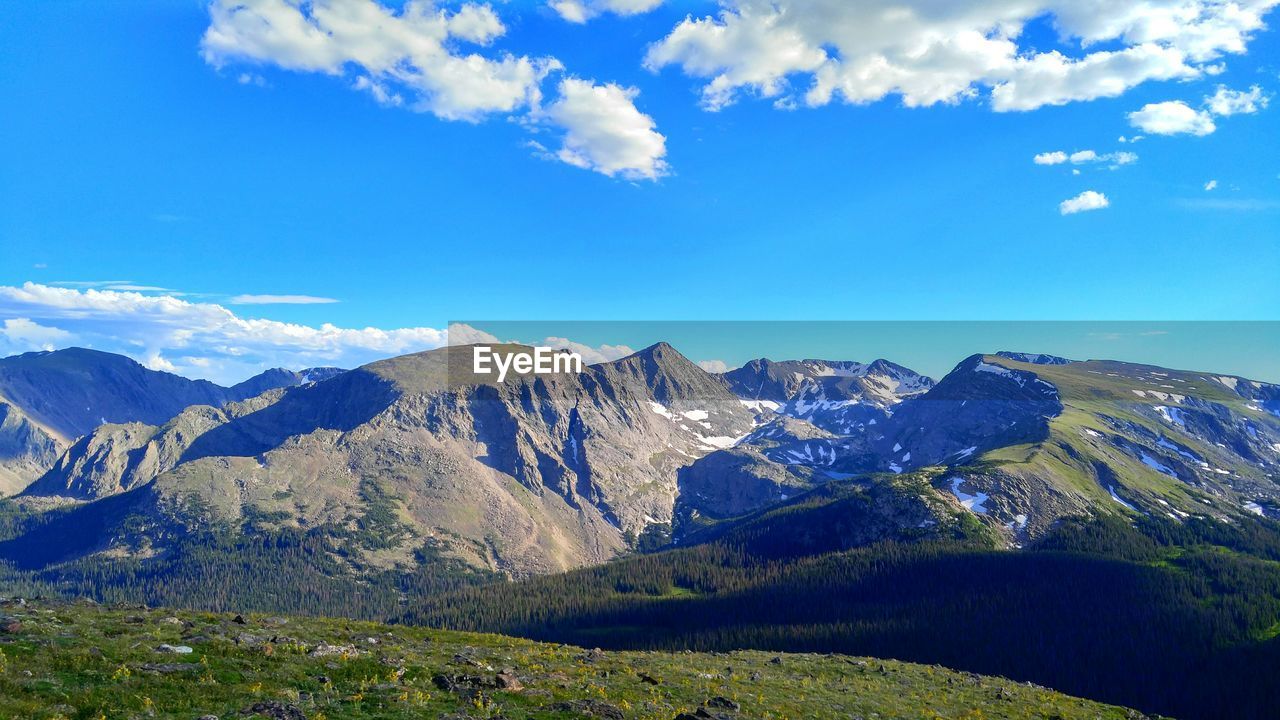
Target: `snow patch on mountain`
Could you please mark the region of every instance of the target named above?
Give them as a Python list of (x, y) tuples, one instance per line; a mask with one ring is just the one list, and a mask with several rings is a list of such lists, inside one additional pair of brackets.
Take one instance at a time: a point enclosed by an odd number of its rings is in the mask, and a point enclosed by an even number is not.
[(1025, 379), (1020, 375), (1009, 369), (1000, 366), (987, 363), (980, 360), (973, 370), (976, 372), (984, 372), (993, 374), (1015, 380), (1019, 386), (1025, 386)]
[(776, 412), (783, 406), (776, 401), (766, 400), (754, 400), (740, 399), (739, 402), (748, 409), (758, 413), (767, 411), (772, 412)]
[(1171, 450), (1195, 462), (1201, 462), (1199, 458), (1162, 437), (1156, 441), (1157, 446), (1166, 449)]
[(1141, 460), (1144, 464), (1160, 473), (1176, 478), (1177, 476), (1173, 470), (1163, 464), (1158, 460), (1145, 452), (1141, 452)]
[(1137, 508), (1120, 497), (1116, 492), (1114, 486), (1108, 486), (1108, 491), (1111, 499), (1120, 504), (1129, 510), (1137, 512)]
[(977, 514), (986, 514), (985, 502), (989, 499), (988, 495), (979, 491), (975, 490), (975, 494), (970, 495), (962, 491), (959, 487), (964, 483), (964, 479), (959, 477), (953, 477), (950, 480), (952, 494), (959, 500), (962, 506)]
[(662, 404), (654, 401), (649, 401), (649, 405), (653, 413), (657, 414), (673, 421), (677, 418)]
[(1154, 409), (1166, 422), (1183, 427), (1187, 426), (1185, 415), (1182, 409), (1166, 406), (1155, 406)]

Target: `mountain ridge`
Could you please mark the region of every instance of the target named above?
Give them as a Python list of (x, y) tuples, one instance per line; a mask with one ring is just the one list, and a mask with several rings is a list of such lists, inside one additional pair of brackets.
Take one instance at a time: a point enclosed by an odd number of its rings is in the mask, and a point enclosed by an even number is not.
[(103, 424), (140, 422), (154, 426), (165, 423), (189, 407), (205, 405), (215, 407), (247, 399), (271, 389), (308, 383), (333, 377), (343, 372), (336, 368), (316, 368), (300, 371), (272, 369), (229, 387), (147, 368), (126, 356), (73, 346), (62, 350), (34, 352), (0, 358), (0, 407), (7, 407), (4, 423), (0, 423), (0, 453), (0, 495), (19, 492), (51, 467), (59, 454)]

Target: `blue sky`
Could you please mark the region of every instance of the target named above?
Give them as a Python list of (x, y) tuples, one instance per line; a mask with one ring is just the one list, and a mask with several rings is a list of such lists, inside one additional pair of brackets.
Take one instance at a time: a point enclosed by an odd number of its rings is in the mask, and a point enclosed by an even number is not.
[[(1225, 28), (1205, 16), (1164, 37), (1127, 15), (1110, 18), (1127, 30), (1112, 37), (1049, 3), (1015, 32), (994, 28), (1012, 2), (966, 2), (974, 18), (937, 20), (938, 29), (977, 29), (989, 48), (958, 43), (936, 64), (902, 60), (890, 71), (855, 74), (860, 39), (797, 26), (808, 54), (829, 52), (821, 70), (788, 66), (781, 35), (717, 45), (715, 31), (747, 25), (755, 0), (711, 4), (631, 0), (655, 9), (619, 16), (622, 0), (595, 0), (598, 16), (576, 23), (541, 2), (496, 3), (440, 45), (404, 37), (411, 77), (380, 64), (368, 45), (388, 38), (370, 30), (338, 48), (262, 41), (242, 25), (218, 24), (219, 5), (200, 2), (108, 3), (71, 1), (0, 4), (0, 289), (1, 353), (74, 343), (127, 352), (155, 366), (228, 380), (264, 364), (344, 364), (431, 345), (451, 319), (1273, 320), (1280, 305), (1280, 121), (1269, 99), (1280, 85), (1280, 38), (1268, 28)], [(434, 66), (474, 53), (496, 64), (508, 56), (546, 63), (512, 108), (492, 110), (466, 81), (432, 79)], [(1059, 60), (1105, 62), (1143, 49), (1156, 53), (1143, 62), (1072, 74), (1060, 89), (1031, 71)], [(811, 98), (819, 77), (838, 77), (862, 97)], [(1275, 0), (1244, 3), (1264, 22), (1276, 24)], [(317, 17), (278, 0), (254, 0), (314, 23)], [(422, 17), (457, 17), (465, 6), (441, 2)], [(1054, 152), (1102, 155), (1044, 165)], [(717, 96), (705, 89), (715, 73), (732, 89)], [(942, 81), (959, 82), (962, 90), (936, 102)], [(1094, 209), (1064, 215), (1063, 203), (1089, 192), (1076, 206)], [(1173, 0), (1165, 4), (1204, 11), (1208, 2)], [(181, 332), (197, 316), (213, 329)], [(328, 0), (336, 5), (375, 6), (372, 0)], [(372, 86), (401, 100), (377, 102)]]

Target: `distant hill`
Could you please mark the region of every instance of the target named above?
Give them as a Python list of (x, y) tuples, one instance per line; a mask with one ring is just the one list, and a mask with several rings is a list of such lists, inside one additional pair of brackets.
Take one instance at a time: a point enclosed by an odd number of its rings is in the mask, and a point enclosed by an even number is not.
[(204, 380), (191, 380), (170, 373), (151, 370), (125, 356), (82, 348), (69, 348), (63, 350), (27, 353), (0, 359), (0, 494), (16, 493), (49, 468), (60, 453), (76, 439), (107, 423), (129, 423), (162, 424), (192, 405), (220, 406), (252, 397), (270, 389), (298, 385), (331, 376), (341, 371), (329, 368), (300, 371), (270, 370), (228, 389)]

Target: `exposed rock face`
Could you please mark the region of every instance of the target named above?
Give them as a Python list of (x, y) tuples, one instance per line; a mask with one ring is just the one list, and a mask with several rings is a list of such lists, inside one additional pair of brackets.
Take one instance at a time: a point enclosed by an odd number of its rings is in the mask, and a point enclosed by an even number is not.
[(838, 435), (855, 434), (886, 419), (898, 403), (926, 392), (934, 385), (932, 380), (909, 369), (884, 360), (877, 360), (869, 364), (847, 361), (829, 361), (811, 360), (774, 362), (761, 358), (723, 375), (734, 393), (749, 403), (765, 403), (781, 415), (804, 420)]
[(282, 513), (288, 525), (350, 524), (385, 503), (408, 532), (399, 552), (403, 560), (428, 537), (444, 541), (453, 553), (476, 565), (523, 575), (607, 560), (624, 547), (627, 534), (639, 535), (648, 524), (671, 522), (679, 469), (711, 451), (732, 445), (753, 429), (753, 416), (724, 385), (664, 343), (621, 360), (588, 368), (581, 374), (517, 377), (504, 382), (453, 387), (448, 381), (451, 358), (469, 352), (467, 348), (444, 349), (376, 363), (321, 383), (274, 392), (220, 409), (192, 407), (162, 427), (106, 426), (82, 440), (28, 494), (93, 500), (151, 483), (159, 514), (181, 524), (239, 520), (247, 514)]
[[(470, 348), (452, 348), (385, 360), (325, 380), (267, 392), (242, 402), (190, 407), (162, 424), (107, 424), (78, 440), (25, 495), (83, 502), (65, 521), (91, 516), (103, 532), (54, 557), (90, 552), (163, 552), (166, 538), (206, 526), (364, 529), (375, 541), (349, 552), (366, 567), (413, 566), (416, 551), (428, 545), (474, 566), (527, 576), (609, 560), (637, 536), (672, 524), (678, 541), (800, 498), (836, 479), (861, 489), (904, 475), (892, 495), (860, 495), (858, 517), (871, 530), (899, 533), (937, 516), (907, 512), (912, 481), (927, 478), (926, 496), (944, 499), (955, 513), (977, 515), (1011, 544), (1025, 542), (1065, 515), (1100, 512), (1239, 517), (1280, 514), (1280, 425), (1275, 387), (1235, 378), (1094, 361), (1063, 364), (978, 355), (965, 359), (938, 384), (889, 363), (756, 363), (730, 376), (712, 376), (663, 343), (623, 359), (567, 374), (513, 376), (503, 382), (467, 376)], [(11, 413), (0, 428), (27, 443), (41, 427)], [(121, 508), (146, 515), (128, 538), (109, 522)], [(751, 387), (772, 400), (740, 396)]]
[[(906, 473), (935, 465), (951, 469), (936, 477), (935, 488), (956, 498), (966, 509), (1002, 528), (1011, 544), (1036, 537), (1061, 517), (1099, 512), (1160, 514), (1178, 520), (1201, 514), (1230, 519), (1248, 515), (1280, 516), (1280, 394), (1275, 386), (1239, 378), (1104, 361), (1075, 362), (1044, 355), (1007, 353), (967, 358), (931, 390), (890, 407), (887, 419), (849, 434), (824, 433), (812, 425), (774, 421), (757, 430), (739, 447), (705, 457), (682, 472), (678, 538), (698, 530), (699, 520), (731, 518), (772, 504), (806, 486), (873, 472)], [(726, 479), (736, 472), (743, 478), (734, 486)]]
[(0, 497), (18, 492), (29, 483), (31, 478), (37, 476), (54, 463), (64, 446), (64, 441), (58, 435), (34, 422), (17, 407), (0, 399)]
[(908, 400), (925, 395), (934, 385), (931, 379), (883, 359), (868, 363), (812, 360), (775, 362), (760, 358), (722, 376), (744, 404), (758, 413), (762, 425), (736, 447), (709, 455), (680, 472), (681, 495), (676, 514), (682, 529), (676, 535), (688, 533), (699, 518), (720, 519), (737, 516), (794, 496), (819, 483), (876, 469), (880, 462), (872, 447), (882, 438), (894, 413)]

